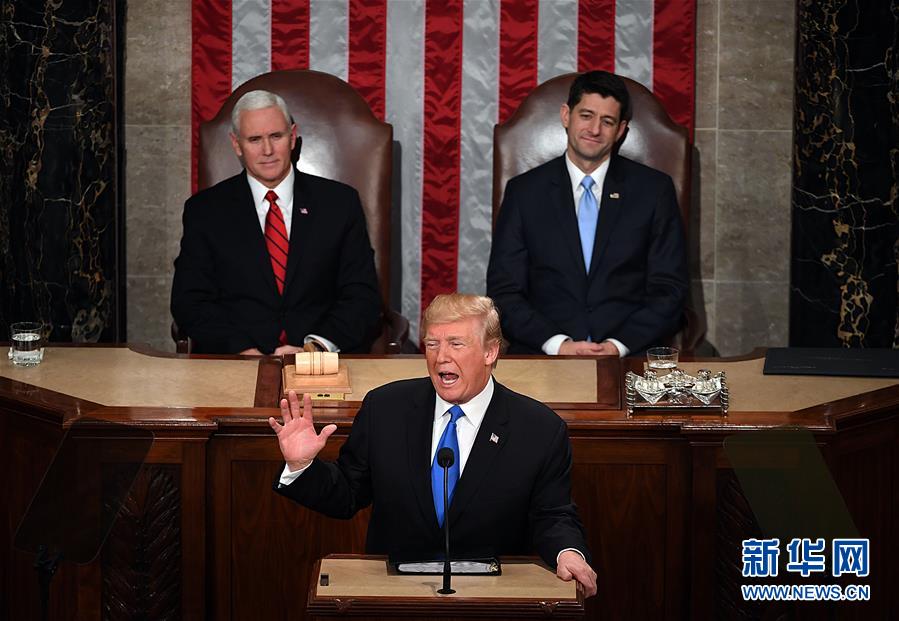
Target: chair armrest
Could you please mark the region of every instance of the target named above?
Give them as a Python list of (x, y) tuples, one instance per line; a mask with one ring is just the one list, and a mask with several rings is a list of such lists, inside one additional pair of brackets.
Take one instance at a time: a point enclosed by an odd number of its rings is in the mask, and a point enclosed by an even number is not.
[(704, 338), (707, 330), (707, 325), (704, 316), (700, 316), (692, 307), (688, 306), (684, 308), (682, 328), (673, 338), (673, 346), (679, 348), (682, 355), (692, 355)]
[(395, 310), (387, 310), (383, 313), (382, 320), (382, 328), (381, 333), (372, 345), (370, 353), (381, 354), (393, 354), (402, 353), (407, 344), (409, 335), (409, 320)]
[(192, 341), (187, 335), (182, 332), (176, 322), (173, 320), (171, 324), (171, 335), (176, 347), (176, 352), (182, 354), (187, 354), (191, 353), (192, 347)]

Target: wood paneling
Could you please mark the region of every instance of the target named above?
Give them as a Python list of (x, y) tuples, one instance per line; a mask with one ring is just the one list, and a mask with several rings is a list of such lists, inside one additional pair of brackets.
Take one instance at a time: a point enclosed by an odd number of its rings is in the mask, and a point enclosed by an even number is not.
[[(102, 561), (102, 618), (111, 621), (141, 618), (169, 621), (181, 618), (182, 552), (180, 467), (174, 465), (148, 465), (143, 467), (134, 481), (103, 548)], [(120, 477), (107, 483), (120, 488), (128, 484)], [(104, 497), (118, 497), (122, 492), (113, 491)]]

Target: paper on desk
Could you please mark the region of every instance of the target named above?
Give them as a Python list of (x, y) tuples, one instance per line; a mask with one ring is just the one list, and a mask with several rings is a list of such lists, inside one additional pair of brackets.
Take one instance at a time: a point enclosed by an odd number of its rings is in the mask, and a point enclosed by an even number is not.
[[(451, 573), (456, 574), (492, 574), (497, 572), (498, 567), (496, 562), (462, 561), (451, 561)], [(442, 573), (444, 565), (444, 561), (430, 561), (427, 562), (401, 563), (397, 564), (397, 571), (404, 573), (437, 574)]]

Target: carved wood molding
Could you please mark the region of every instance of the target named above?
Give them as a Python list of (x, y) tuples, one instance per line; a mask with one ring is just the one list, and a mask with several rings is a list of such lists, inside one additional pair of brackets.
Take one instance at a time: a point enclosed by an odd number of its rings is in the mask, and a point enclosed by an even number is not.
[[(181, 563), (181, 506), (180, 465), (149, 465), (145, 464), (138, 474), (126, 499), (104, 547), (102, 562), (102, 618), (109, 621), (140, 619), (163, 621), (180, 619), (182, 574)], [(123, 485), (114, 474), (110, 485)], [(104, 494), (105, 499), (117, 494)]]

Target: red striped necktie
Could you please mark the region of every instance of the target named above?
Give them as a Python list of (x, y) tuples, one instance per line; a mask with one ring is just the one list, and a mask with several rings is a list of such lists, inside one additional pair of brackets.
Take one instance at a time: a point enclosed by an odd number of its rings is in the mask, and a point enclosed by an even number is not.
[[(278, 196), (274, 191), (270, 190), (264, 195), (270, 206), (265, 221), (264, 235), (276, 284), (279, 294), (283, 294), (286, 271), (289, 244), (285, 221), (282, 213), (277, 204)], [(279, 339), (282, 345), (286, 343), (286, 334), (283, 329)]]

